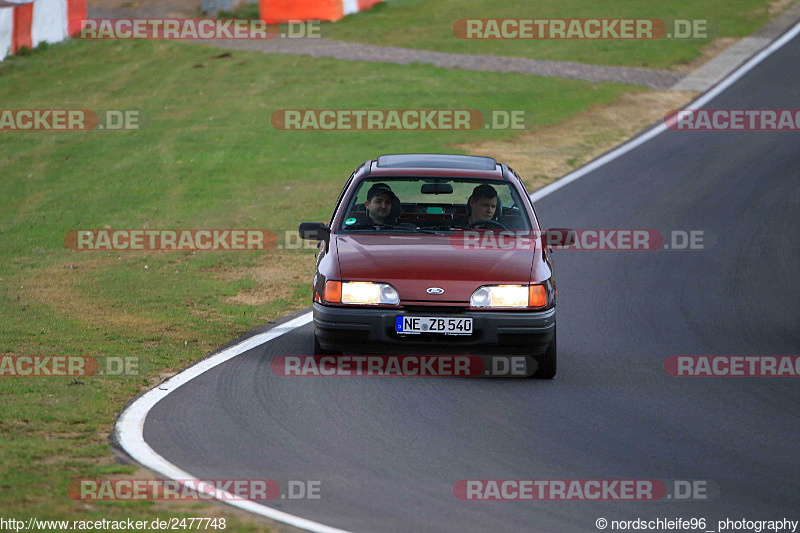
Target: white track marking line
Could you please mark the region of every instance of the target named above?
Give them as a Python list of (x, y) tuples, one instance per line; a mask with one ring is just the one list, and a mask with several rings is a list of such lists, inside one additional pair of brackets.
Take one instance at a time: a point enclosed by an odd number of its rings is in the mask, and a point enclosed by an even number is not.
[[(187, 480), (198, 481), (199, 479), (169, 462), (150, 447), (144, 440), (143, 431), (146, 416), (153, 407), (170, 393), (207, 371), (249, 350), (257, 347), (297, 328), (304, 326), (312, 321), (312, 313), (308, 313), (246, 340), (206, 359), (178, 374), (142, 395), (125, 410), (119, 418), (116, 425), (116, 436), (121, 447), (132, 457), (144, 466), (174, 480)], [(270, 508), (248, 500), (234, 500), (232, 495), (224, 491), (218, 491), (224, 503), (297, 527), (311, 531), (323, 533), (346, 533), (346, 531), (328, 526)]]

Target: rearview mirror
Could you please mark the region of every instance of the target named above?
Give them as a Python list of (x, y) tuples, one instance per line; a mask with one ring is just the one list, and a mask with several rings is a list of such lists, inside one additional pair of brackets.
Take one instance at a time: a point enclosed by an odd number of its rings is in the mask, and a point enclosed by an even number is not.
[(319, 223), (301, 223), (299, 227), (299, 234), (302, 239), (319, 241), (322, 240), (328, 240), (330, 236), (330, 229), (325, 224)]
[(421, 194), (453, 194), (453, 188), (451, 184), (447, 183), (427, 183), (422, 185), (421, 190)]

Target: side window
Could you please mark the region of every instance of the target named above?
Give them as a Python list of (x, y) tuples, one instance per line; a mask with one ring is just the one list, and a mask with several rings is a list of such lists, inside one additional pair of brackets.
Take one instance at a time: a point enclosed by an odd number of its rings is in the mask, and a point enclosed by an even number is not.
[(364, 165), (363, 164), (356, 169), (355, 169), (346, 182), (338, 198), (328, 224), (329, 227), (332, 227), (335, 214), (338, 210), (344, 196), (346, 190), (347, 190), (355, 175)]
[(511, 187), (505, 186), (503, 187), (498, 187), (498, 195), (502, 206), (509, 208), (513, 207), (516, 203), (515, 201), (515, 197), (512, 193)]

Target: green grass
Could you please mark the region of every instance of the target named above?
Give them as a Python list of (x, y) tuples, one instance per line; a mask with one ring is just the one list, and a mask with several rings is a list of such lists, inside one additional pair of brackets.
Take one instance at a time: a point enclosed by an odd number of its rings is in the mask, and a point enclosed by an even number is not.
[[(485, 139), (507, 139), (517, 134), (511, 131), (357, 132), (291, 132), (274, 130), (269, 121), (273, 111), (284, 108), (440, 108), (525, 110), (539, 126), (555, 124), (591, 106), (612, 101), (631, 87), (525, 76), (444, 70), (422, 65), (403, 66), (232, 52), (232, 57), (218, 58), (219, 50), (175, 43), (82, 41), (53, 46), (0, 63), (0, 100), (6, 109), (140, 109), (147, 117), (146, 125), (137, 131), (41, 132), (0, 132), (0, 324), (0, 354), (135, 356), (140, 358), (143, 375), (114, 378), (0, 378), (0, 506), (3, 516), (90, 519), (131, 517), (142, 519), (208, 515), (221, 509), (207, 506), (183, 508), (149, 502), (75, 502), (66, 496), (69, 480), (133, 473), (134, 467), (114, 464), (107, 439), (116, 417), (130, 397), (154, 385), (153, 377), (163, 370), (177, 370), (254, 327), (308, 305), (314, 253), (308, 250), (277, 250), (266, 252), (77, 252), (64, 248), (63, 239), (68, 230), (99, 228), (264, 228), (280, 233), (304, 221), (326, 221), (344, 181), (359, 163), (386, 152), (448, 151), (452, 145)], [(247, 303), (232, 297), (260, 290), (268, 298)], [(262, 525), (244, 525), (225, 511), (238, 528), (263, 529)]]
[(217, 18), (226, 19), (228, 18), (233, 19), (254, 19), (259, 18), (259, 4), (246, 4), (242, 3), (231, 11), (220, 11), (217, 16)]
[(542, 0), (535, 2), (499, 2), (495, 0), (391, 0), (323, 28), (323, 35), (339, 40), (468, 54), (485, 54), (608, 65), (619, 65), (655, 68), (667, 68), (690, 62), (700, 55), (700, 49), (710, 40), (652, 40), (648, 41), (576, 40), (461, 40), (453, 34), (453, 23), (462, 18), (613, 18), (706, 19), (714, 30), (714, 37), (741, 37), (752, 33), (769, 18), (767, 8), (770, 2), (763, 0), (675, 0), (668, 2), (656, 0), (617, 0), (613, 2), (587, 2), (583, 0)]

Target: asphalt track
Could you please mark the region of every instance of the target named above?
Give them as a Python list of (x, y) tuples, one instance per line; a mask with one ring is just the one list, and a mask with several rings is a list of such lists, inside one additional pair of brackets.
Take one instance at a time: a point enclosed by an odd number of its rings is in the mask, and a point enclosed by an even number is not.
[[(547, 227), (703, 230), (706, 248), (699, 251), (558, 251), (555, 255), (559, 293), (559, 372), (553, 381), (423, 378), (280, 378), (270, 372), (270, 360), (277, 355), (311, 354), (311, 326), (301, 327), (215, 367), (177, 389), (155, 405), (144, 422), (144, 440), (162, 457), (198, 478), (322, 480), (322, 500), (275, 500), (271, 507), (327, 525), (353, 531), (597, 531), (595, 519), (707, 518), (711, 532), (719, 519), (800, 519), (800, 382), (795, 378), (673, 378), (663, 370), (664, 359), (675, 354), (800, 355), (800, 134), (780, 132), (678, 132), (668, 131), (536, 202), (539, 217)], [(455, 499), (452, 486), (458, 479), (707, 479), (720, 493), (707, 501), (605, 502), (471, 502)], [(709, 103), (706, 108), (767, 109), (800, 108), (800, 38), (796, 37)]]

